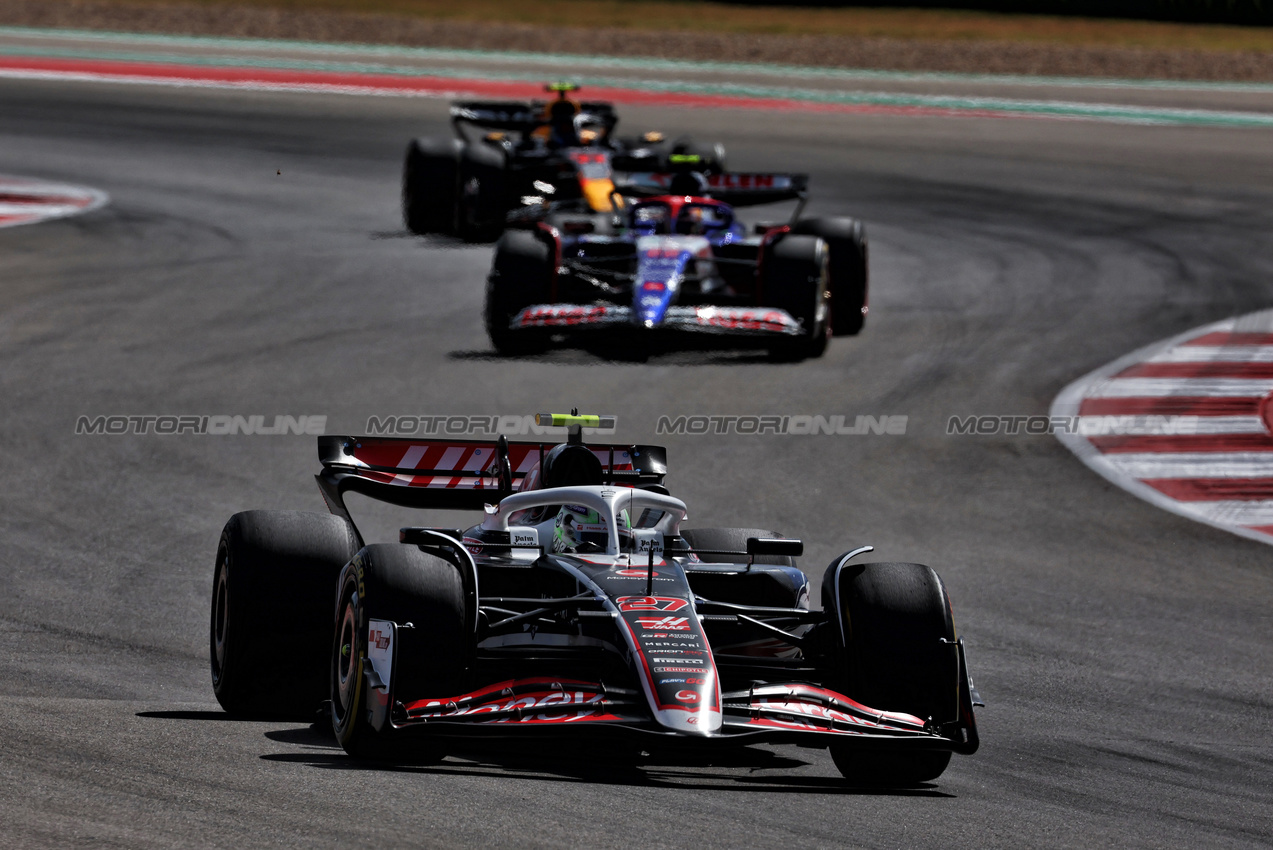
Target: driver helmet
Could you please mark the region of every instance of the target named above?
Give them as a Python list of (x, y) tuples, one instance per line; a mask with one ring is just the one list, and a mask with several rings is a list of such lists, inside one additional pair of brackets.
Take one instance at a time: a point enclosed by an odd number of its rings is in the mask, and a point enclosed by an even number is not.
[[(608, 525), (599, 512), (582, 506), (570, 505), (563, 505), (558, 512), (555, 522), (552, 549), (553, 553), (605, 552), (608, 540)], [(625, 532), (630, 532), (631, 526), (626, 510), (618, 513), (619, 534), (622, 539)]]
[(604, 124), (595, 114), (580, 112), (573, 120), (576, 135), (581, 145), (593, 145), (598, 144), (604, 139)]
[(576, 146), (579, 142), (575, 120), (580, 111), (579, 104), (563, 97), (553, 102), (548, 106), (549, 139), (556, 144), (563, 146)]
[(677, 222), (677, 230), (678, 234), (695, 235), (701, 235), (705, 233), (710, 221), (703, 207), (687, 205), (681, 209)]
[(707, 195), (709, 187), (707, 179), (701, 174), (697, 172), (681, 172), (675, 174), (669, 182), (668, 190), (670, 195), (703, 197)]

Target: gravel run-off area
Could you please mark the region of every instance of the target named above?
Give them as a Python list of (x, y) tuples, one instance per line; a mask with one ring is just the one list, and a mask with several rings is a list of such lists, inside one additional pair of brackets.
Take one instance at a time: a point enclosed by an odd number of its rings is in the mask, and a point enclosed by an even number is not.
[(619, 29), (579, 29), (510, 23), (439, 20), (379, 14), (274, 9), (235, 5), (130, 3), (107, 0), (0, 0), (0, 26), (44, 27), (464, 48), (680, 58), (898, 70), (1135, 78), (1258, 81), (1273, 81), (1273, 52), (1163, 49), (971, 40), (933, 40), (805, 35), (801, 36)]

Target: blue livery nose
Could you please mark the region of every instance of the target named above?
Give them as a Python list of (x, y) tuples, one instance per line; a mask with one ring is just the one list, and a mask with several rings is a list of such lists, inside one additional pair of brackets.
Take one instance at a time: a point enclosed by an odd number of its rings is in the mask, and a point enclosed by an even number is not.
[(665, 280), (649, 279), (641, 282), (636, 289), (634, 309), (637, 322), (647, 327), (654, 327), (662, 322), (671, 303), (674, 291)]
[(694, 252), (672, 241), (653, 237), (642, 237), (638, 242), (638, 266), (633, 288), (633, 322), (648, 328), (656, 327), (664, 321), (668, 308), (674, 304), (687, 266), (696, 257)]

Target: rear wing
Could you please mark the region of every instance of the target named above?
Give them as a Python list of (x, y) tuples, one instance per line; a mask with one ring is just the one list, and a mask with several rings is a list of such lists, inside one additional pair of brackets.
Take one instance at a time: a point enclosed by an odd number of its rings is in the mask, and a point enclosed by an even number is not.
[[(387, 503), (411, 508), (479, 510), (512, 494), (558, 442), (507, 441), (503, 436), (490, 440), (425, 440), (410, 438), (320, 436), (317, 443), (322, 470), (316, 477), (319, 488), (332, 513), (350, 519), (342, 499), (350, 490)], [(589, 448), (601, 462), (605, 484), (640, 486), (662, 483), (667, 471), (664, 446), (589, 444)]]
[[(487, 129), (528, 133), (547, 123), (545, 117), (549, 101), (534, 100), (530, 101), (457, 101), (452, 103), (450, 113), (453, 124), (468, 124)], [(581, 113), (591, 114), (603, 122), (608, 129), (617, 124), (617, 115), (612, 103), (601, 101), (584, 101), (579, 104)]]
[[(725, 172), (717, 174), (703, 174), (707, 187), (707, 196), (735, 207), (773, 203), (807, 198), (808, 174), (782, 173)], [(615, 176), (615, 189), (623, 194), (648, 197), (667, 194), (677, 173), (635, 172)]]

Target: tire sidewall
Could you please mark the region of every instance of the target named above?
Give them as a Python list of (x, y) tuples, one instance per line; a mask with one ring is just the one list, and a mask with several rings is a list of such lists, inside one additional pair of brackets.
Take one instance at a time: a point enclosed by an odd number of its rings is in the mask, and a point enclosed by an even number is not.
[[(362, 556), (361, 554), (342, 571), (336, 614), (332, 652), (331, 703), (333, 730), (340, 745), (349, 752), (356, 753), (364, 748), (360, 746), (371, 731), (365, 719), (365, 706), (363, 662), (367, 644), (366, 633), (367, 629), (366, 616), (362, 600)], [(350, 641), (348, 654), (343, 649), (346, 640)]]
[(255, 716), (308, 717), (318, 710), (327, 695), (326, 672), (333, 587), (336, 577), (355, 551), (356, 533), (347, 520), (327, 514), (279, 511), (249, 511), (236, 514), (226, 523), (219, 540), (209, 609), (209, 663), (214, 695), (227, 712)]
[(847, 217), (825, 217), (800, 220), (793, 228), (793, 232), (818, 236), (828, 243), (830, 258), (829, 266), (833, 336), (855, 335), (864, 328), (869, 282), (869, 248), (864, 227), (860, 221)]
[(783, 309), (803, 326), (802, 334), (775, 341), (770, 350), (775, 359), (785, 361), (815, 358), (824, 354), (831, 334), (832, 305), (829, 284), (829, 252), (825, 241), (812, 234), (784, 234), (765, 247), (766, 255), (762, 265), (765, 277), (761, 284), (765, 305)]
[(504, 152), (488, 146), (468, 144), (461, 153), (458, 166), (457, 213), (456, 231), (460, 237), (469, 242), (486, 242), (495, 239), (504, 229), (504, 220), (508, 209), (507, 186), (507, 158)]
[(503, 354), (532, 354), (546, 349), (551, 339), (551, 333), (545, 329), (513, 329), (509, 326), (513, 317), (525, 307), (549, 300), (554, 248), (535, 231), (509, 230), (502, 237), (496, 248), (487, 285), (485, 320), (489, 337), (496, 350)]
[(423, 138), (414, 140), (409, 144), (404, 162), (402, 192), (402, 207), (404, 222), (411, 232), (419, 234), (435, 233), (448, 234), (455, 231), (458, 169), (457, 164), (463, 145), (458, 140), (448, 139)]

